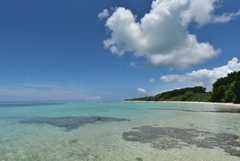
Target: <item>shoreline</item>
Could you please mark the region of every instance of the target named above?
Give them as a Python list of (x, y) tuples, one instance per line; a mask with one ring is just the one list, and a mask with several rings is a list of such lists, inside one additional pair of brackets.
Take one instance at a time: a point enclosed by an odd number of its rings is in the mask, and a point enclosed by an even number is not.
[(240, 104), (229, 103), (215, 102), (195, 102), (191, 101), (193, 102), (189, 101), (124, 101), (127, 102), (154, 102), (159, 103), (157, 102), (162, 103), (175, 103), (190, 104), (202, 104), (217, 105), (222, 106), (235, 108), (240, 109)]
[(198, 102), (184, 101), (159, 101), (159, 102), (174, 103), (179, 103), (194, 104), (205, 104), (214, 105), (218, 105), (222, 106), (231, 107), (240, 108), (240, 104), (228, 103), (224, 103), (220, 102), (222, 103), (218, 102)]

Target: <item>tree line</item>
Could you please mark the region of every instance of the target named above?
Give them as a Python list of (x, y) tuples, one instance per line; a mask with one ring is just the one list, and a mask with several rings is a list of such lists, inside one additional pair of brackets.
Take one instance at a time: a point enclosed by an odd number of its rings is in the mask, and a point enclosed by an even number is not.
[(227, 77), (221, 78), (216, 81), (213, 85), (213, 90), (211, 100), (213, 102), (227, 102), (240, 103), (240, 71), (238, 72), (229, 73)]
[(230, 73), (226, 76), (228, 77), (220, 78), (213, 84), (213, 88), (212, 92), (206, 92), (206, 88), (202, 87), (203, 86), (189, 87), (180, 89), (176, 89), (174, 90), (161, 93), (154, 96), (149, 96), (137, 98), (127, 99), (124, 100), (127, 101), (188, 101), (209, 102), (225, 102), (240, 103), (240, 71), (236, 72)]

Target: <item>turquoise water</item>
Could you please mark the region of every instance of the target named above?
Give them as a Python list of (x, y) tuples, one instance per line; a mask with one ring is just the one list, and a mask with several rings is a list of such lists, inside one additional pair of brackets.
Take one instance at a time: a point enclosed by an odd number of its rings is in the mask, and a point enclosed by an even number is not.
[(57, 103), (49, 102), (1, 102), (0, 107), (0, 161), (34, 161), (32, 160), (47, 161), (59, 160), (68, 161), (74, 160), (113, 161), (130, 161), (139, 160), (150, 161), (169, 160), (196, 161), (201, 160), (208, 161), (234, 161), (240, 160), (236, 153), (240, 152), (240, 119), (239, 114), (206, 112), (222, 108), (222, 106), (199, 104), (187, 104), (151, 102), (64, 102)]

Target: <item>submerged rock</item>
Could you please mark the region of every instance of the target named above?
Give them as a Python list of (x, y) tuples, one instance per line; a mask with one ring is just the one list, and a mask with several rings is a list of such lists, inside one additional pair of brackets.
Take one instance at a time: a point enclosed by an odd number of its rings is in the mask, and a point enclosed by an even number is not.
[(31, 124), (48, 124), (59, 127), (66, 128), (67, 130), (71, 130), (79, 127), (85, 124), (98, 122), (102, 122), (119, 121), (129, 121), (128, 119), (120, 118), (107, 117), (97, 116), (91, 116), (89, 117), (60, 117), (44, 118), (46, 117), (40, 118), (32, 118), (24, 120), (21, 120), (20, 123)]
[(158, 127), (146, 126), (142, 126), (140, 127), (133, 128), (133, 129), (138, 131), (133, 131), (125, 132), (122, 134), (122, 138), (127, 141), (133, 141), (143, 143), (151, 143), (153, 148), (156, 148), (162, 150), (166, 150), (172, 148), (180, 148), (189, 146), (194, 145), (198, 147), (203, 148), (212, 149), (216, 147), (223, 149), (226, 152), (232, 155), (239, 156), (240, 158), (240, 143), (239, 136), (234, 134), (222, 133), (213, 133), (205, 131), (199, 131), (195, 129), (185, 129), (169, 127)]
[(222, 109), (220, 110), (212, 111), (208, 111), (206, 112), (210, 112), (223, 113), (240, 113), (240, 109)]
[(240, 150), (233, 148), (226, 148), (225, 151), (226, 152), (232, 155), (240, 157)]

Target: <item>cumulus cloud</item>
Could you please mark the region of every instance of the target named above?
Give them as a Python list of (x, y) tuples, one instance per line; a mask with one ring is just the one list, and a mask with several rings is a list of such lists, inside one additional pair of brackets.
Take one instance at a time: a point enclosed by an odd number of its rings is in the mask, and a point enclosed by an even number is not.
[(182, 75), (176, 75), (178, 74), (170, 75), (163, 76), (159, 79), (165, 82), (173, 81), (177, 80), (176, 81), (182, 82), (187, 81), (193, 82), (196, 85), (200, 85), (205, 87), (209, 90), (211, 90), (212, 86), (212, 85), (218, 78), (225, 77), (228, 75), (226, 74), (236, 71), (240, 71), (240, 63), (239, 63), (237, 58), (233, 58), (232, 60), (227, 63), (227, 65), (212, 69), (213, 70), (202, 69), (195, 71), (191, 71), (193, 72)]
[(142, 88), (139, 88), (137, 89), (139, 93), (147, 93), (147, 91), (146, 90)]
[(105, 9), (100, 13), (98, 15), (99, 19), (103, 19), (109, 17), (109, 11), (106, 9)]
[(193, 22), (200, 26), (213, 22), (226, 22), (239, 15), (239, 13), (225, 14), (219, 16), (213, 14), (215, 8), (214, 4), (220, 0), (157, 0), (152, 2), (151, 10), (141, 18), (139, 22), (136, 21), (136, 16), (128, 9), (122, 7), (116, 8), (112, 15), (107, 20), (105, 26), (111, 31), (111, 36), (104, 41), (104, 46), (110, 50), (114, 54), (121, 56), (128, 52), (132, 53), (137, 57), (145, 57), (149, 65), (158, 66), (164, 66), (170, 68), (184, 69), (192, 65), (198, 64), (215, 57), (222, 52), (218, 49), (215, 49), (212, 45), (207, 42), (198, 42), (197, 38), (194, 34), (190, 34), (188, 30), (188, 23)]

